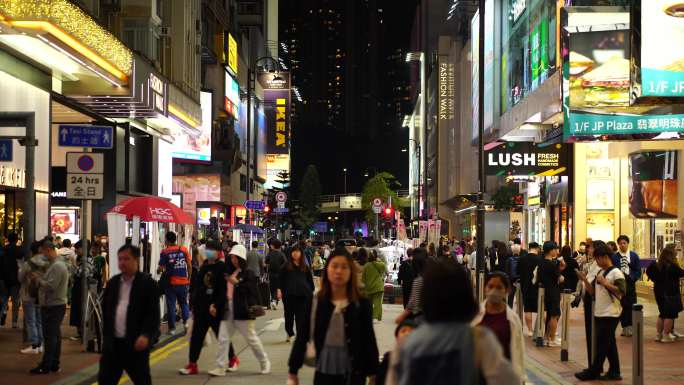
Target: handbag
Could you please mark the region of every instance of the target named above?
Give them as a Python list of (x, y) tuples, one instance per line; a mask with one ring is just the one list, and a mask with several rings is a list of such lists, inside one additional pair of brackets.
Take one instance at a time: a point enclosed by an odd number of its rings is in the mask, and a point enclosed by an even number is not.
[(312, 299), (312, 305), (310, 325), (310, 335), (306, 345), (306, 349), (305, 356), (303, 362), (305, 366), (312, 367), (316, 367), (316, 350), (314, 340), (314, 335), (315, 317), (317, 306), (317, 299), (315, 295)]
[(265, 310), (263, 306), (259, 305), (253, 305), (248, 307), (248, 314), (249, 318), (256, 318), (266, 315)]

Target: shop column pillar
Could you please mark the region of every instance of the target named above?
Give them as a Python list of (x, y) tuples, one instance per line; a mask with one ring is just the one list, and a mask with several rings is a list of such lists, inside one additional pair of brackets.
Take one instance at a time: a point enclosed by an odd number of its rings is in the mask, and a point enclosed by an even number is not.
[[(679, 230), (681, 235), (684, 228), (684, 185), (683, 181), (682, 172), (684, 172), (684, 151), (677, 151), (677, 168), (678, 172), (677, 189), (677, 208), (678, 206), (677, 215), (678, 223), (677, 230)], [(680, 263), (684, 263), (684, 253), (680, 252), (678, 256)], [(678, 244), (684, 244), (684, 239), (679, 240), (675, 239), (675, 243), (681, 242)], [(679, 236), (684, 238), (684, 234)]]
[(0, 112), (0, 127), (24, 127), (25, 131), (24, 136), (11, 137), (14, 139), (18, 139), (21, 145), (26, 147), (25, 154), (25, 172), (24, 217), (24, 232), (22, 240), (24, 245), (28, 245), (35, 240), (35, 225), (36, 221), (35, 214), (35, 174), (34, 170), (35, 166), (35, 148), (37, 144), (35, 137), (35, 112)]

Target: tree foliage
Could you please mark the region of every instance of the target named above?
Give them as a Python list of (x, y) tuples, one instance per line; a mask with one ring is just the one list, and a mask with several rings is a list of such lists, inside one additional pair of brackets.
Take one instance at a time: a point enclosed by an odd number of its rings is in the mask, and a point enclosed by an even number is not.
[(306, 170), (299, 188), (299, 207), (296, 213), (295, 221), (299, 228), (303, 230), (308, 230), (317, 219), (320, 213), (320, 197), (322, 188), (321, 187), (319, 176), (316, 166), (312, 165), (309, 165)]
[(379, 197), (387, 205), (390, 196), (391, 198), (393, 207), (398, 208), (404, 206), (403, 200), (399, 198), (396, 191), (391, 188), (392, 184), (396, 184), (396, 178), (391, 174), (387, 172), (382, 172), (377, 174), (366, 182), (362, 191), (362, 206), (365, 212), (365, 217), (370, 226), (375, 227), (376, 214), (372, 211), (372, 200)]

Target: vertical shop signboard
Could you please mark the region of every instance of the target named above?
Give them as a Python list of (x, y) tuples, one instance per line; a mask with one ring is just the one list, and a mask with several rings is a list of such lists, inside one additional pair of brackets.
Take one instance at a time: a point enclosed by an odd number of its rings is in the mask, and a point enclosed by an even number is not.
[(540, 64), (540, 28), (538, 23), (533, 29), (530, 35), (530, 58), (531, 80), (531, 88), (533, 89), (537, 88), (539, 84)]
[(290, 134), (290, 101), (291, 97), (290, 80), (290, 76), (289, 72), (284, 72), (272, 73), (267, 72), (259, 74), (258, 79), (264, 90), (264, 96), (266, 108), (266, 120), (267, 130), (266, 150), (267, 154), (289, 154)]

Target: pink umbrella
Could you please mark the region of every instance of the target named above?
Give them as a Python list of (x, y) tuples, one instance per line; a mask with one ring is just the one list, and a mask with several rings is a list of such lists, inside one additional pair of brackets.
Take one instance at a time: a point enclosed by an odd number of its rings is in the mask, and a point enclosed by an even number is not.
[(112, 208), (109, 212), (126, 215), (127, 219), (131, 219), (135, 216), (140, 217), (140, 220), (146, 222), (163, 222), (185, 224), (194, 224), (194, 220), (180, 208), (169, 201), (158, 197), (133, 197), (125, 200)]

